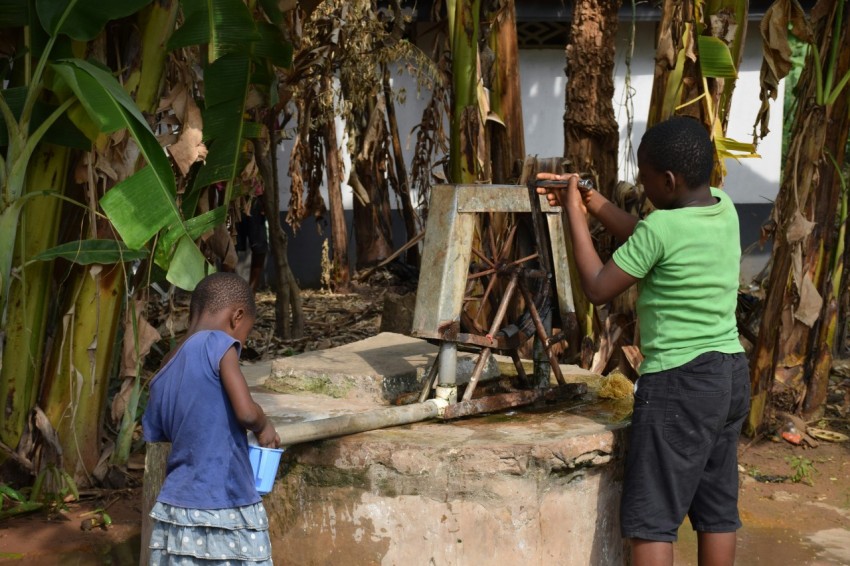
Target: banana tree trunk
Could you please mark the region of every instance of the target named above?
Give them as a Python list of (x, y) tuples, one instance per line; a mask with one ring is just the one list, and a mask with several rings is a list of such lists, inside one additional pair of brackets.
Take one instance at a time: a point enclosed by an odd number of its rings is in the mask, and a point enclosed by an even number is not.
[(494, 79), (490, 87), (490, 98), (491, 110), (503, 123), (488, 122), (492, 164), (493, 183), (507, 183), (518, 177), (525, 158), (524, 129), (523, 124), (515, 0), (508, 0), (498, 13), (490, 16), (496, 18), (489, 39), (490, 48), (495, 56), (491, 75)]
[[(721, 40), (728, 46), (734, 68), (740, 70), (748, 19), (748, 2), (741, 2), (737, 0), (707, 0), (704, 7), (704, 29), (708, 34)], [(715, 137), (726, 132), (730, 113), (732, 98), (737, 78), (715, 78), (706, 80), (709, 95), (716, 113), (712, 124), (708, 124)], [(718, 187), (722, 186), (726, 171), (724, 159), (718, 159), (712, 172), (711, 185)]]
[[(412, 200), (410, 179), (407, 170), (399, 132), (398, 122), (395, 107), (394, 97), (391, 85), (389, 67), (384, 63), (382, 73), (383, 91), (393, 151), (393, 160), (395, 167), (397, 191), (401, 204), (407, 239), (409, 241), (417, 235), (417, 217)], [(412, 246), (406, 253), (406, 260), (408, 264), (418, 267), (420, 263), (419, 246)]]
[[(749, 15), (749, 3), (736, 0), (707, 0), (705, 8), (706, 12), (705, 17), (711, 35), (720, 39), (728, 45), (735, 69), (740, 69), (743, 55)], [(737, 79), (718, 79), (717, 84), (717, 91), (720, 92), (717, 104), (722, 130), (726, 131), (728, 123), (732, 97)]]
[[(693, 0), (664, 0), (661, 23), (657, 26), (658, 34), (656, 42), (655, 69), (647, 124), (648, 128), (674, 115), (681, 101), (689, 101), (699, 96), (701, 81), (697, 62), (687, 56), (694, 50), (695, 38)], [(693, 104), (682, 108), (681, 113), (699, 117), (700, 105)]]
[[(334, 120), (329, 120), (324, 126), (323, 136), (325, 144), (327, 184), (333, 253), (331, 281), (335, 291), (344, 293), (349, 291), (351, 279), (350, 268), (348, 254), (348, 237), (343, 205), (341, 187), (342, 170), (339, 145), (336, 133), (336, 125)], [(323, 89), (332, 90), (332, 79), (329, 75), (323, 82)]]
[[(5, 341), (0, 369), (0, 397), (3, 401), (4, 417), (0, 422), (0, 438), (8, 446), (17, 447), (26, 419), (35, 402), (40, 384), (48, 307), (52, 293), (52, 262), (37, 262), (22, 269), (10, 287), (8, 319), (5, 329)], [(56, 244), (62, 201), (57, 197), (45, 196), (27, 199), (22, 209), (17, 238), (8, 250), (14, 253), (13, 264), (18, 265)], [(61, 194), (65, 191), (71, 149), (44, 144), (33, 156), (26, 182), (26, 194), (50, 188)]]
[[(845, 3), (840, 1), (814, 24), (817, 51), (810, 54), (797, 86), (799, 106), (794, 118), (789, 155), (772, 216), (775, 227), (767, 294), (757, 342), (751, 361), (752, 402), (745, 432), (754, 435), (766, 429), (772, 398), (779, 395), (798, 412), (810, 418), (822, 410), (834, 344), (837, 306), (836, 288), (840, 290), (844, 248), (837, 244), (840, 233), (835, 221), (842, 198), (840, 163), (844, 162), (850, 123), (846, 91), (831, 102), (825, 101), (833, 87), (829, 78), (825, 81), (818, 67), (825, 68), (828, 76), (840, 78), (850, 73), (850, 34), (846, 25), (840, 25)], [(837, 55), (830, 64), (830, 53)]]
[(265, 188), (262, 195), (269, 226), (270, 243), (275, 271), (276, 294), (275, 311), (275, 334), (282, 339), (300, 338), (304, 333), (301, 295), (287, 258), (288, 239), (282, 228), (280, 218), (279, 191), (276, 164), (276, 148), (278, 147), (279, 135), (273, 128), (275, 122), (271, 119), (266, 126), (270, 126), (270, 150), (267, 150), (261, 140), (252, 140), (259, 171), (263, 179)]
[[(715, 144), (717, 157), (711, 181), (714, 186), (721, 186), (726, 173), (725, 158), (732, 156), (755, 156), (754, 147), (749, 144), (734, 144), (728, 149), (725, 134), (737, 73), (741, 62), (748, 15), (748, 3), (734, 0), (665, 0), (656, 43), (655, 68), (647, 128), (674, 115), (686, 115), (699, 119), (710, 133)], [(709, 56), (703, 57), (702, 48), (709, 50)], [(724, 44), (718, 49), (718, 41)]]
[(480, 0), (448, 0), (447, 7), (450, 28), (452, 71), (452, 114), (450, 138), (450, 166), (451, 182), (464, 184), (477, 182), (482, 171), (486, 149), (483, 142), (483, 120), (480, 113), (478, 97), (478, 50), (480, 7)]
[(384, 117), (386, 107), (383, 96), (374, 104), (369, 105), (367, 120), (353, 119), (354, 124), (366, 123), (365, 129), (357, 131), (353, 127), (350, 138), (357, 142), (349, 181), (354, 189), (353, 220), (357, 254), (356, 265), (358, 269), (374, 265), (393, 254), (391, 215), (388, 184), (385, 172), (385, 167), (389, 159), (385, 143), (388, 137), (388, 130)]
[(613, 110), (614, 85), (613, 76), (618, 15), (621, 0), (580, 0), (575, 4), (570, 32), (570, 41), (566, 49), (566, 72), (568, 77), (564, 123), (565, 130), (564, 156), (568, 162), (569, 172), (594, 173), (596, 177), (595, 182), (600, 192), (610, 200), (618, 179), (618, 160), (619, 129)]
[[(618, 178), (618, 163), (619, 129), (613, 110), (614, 83), (613, 76), (618, 15), (621, 0), (580, 0), (574, 4), (569, 44), (566, 49), (566, 71), (568, 78), (565, 104), (564, 127), (564, 154), (567, 172), (591, 174), (600, 192), (612, 201)], [(570, 234), (568, 229), (565, 234), (576, 314), (575, 324), (583, 338), (585, 351), (594, 338), (596, 325), (593, 308), (582, 290), (576, 266)], [(616, 312), (627, 312), (634, 309), (621, 301), (614, 307)], [(613, 240), (607, 239), (600, 244), (606, 256), (612, 248)], [(573, 340), (570, 346), (574, 354), (579, 346), (578, 340)]]
[(123, 265), (103, 265), (74, 267), (75, 274), (70, 285), (65, 285), (71, 292), (62, 310), (62, 322), (48, 362), (40, 403), (59, 437), (63, 451), (65, 469), (79, 485), (91, 485), (90, 474), (97, 464), (100, 456), (103, 409), (121, 315), (125, 276)]

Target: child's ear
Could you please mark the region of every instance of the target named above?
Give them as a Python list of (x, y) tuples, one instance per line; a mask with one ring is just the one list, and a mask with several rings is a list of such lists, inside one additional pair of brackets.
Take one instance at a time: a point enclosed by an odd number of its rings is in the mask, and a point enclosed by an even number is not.
[(232, 312), (230, 318), (230, 322), (231, 328), (236, 328), (239, 324), (245, 317), (245, 311), (243, 307), (236, 307)]
[(676, 192), (678, 177), (671, 171), (667, 169), (664, 173), (665, 185), (668, 190), (672, 192)]

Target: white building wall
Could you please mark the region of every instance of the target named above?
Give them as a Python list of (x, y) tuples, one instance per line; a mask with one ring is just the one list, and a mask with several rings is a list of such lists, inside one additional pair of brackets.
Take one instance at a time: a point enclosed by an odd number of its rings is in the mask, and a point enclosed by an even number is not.
[[(548, 157), (563, 154), (563, 119), (566, 78), (563, 70), (565, 66), (564, 51), (560, 50), (523, 50), (520, 54), (523, 113), (525, 124), (527, 153)], [(615, 74), (615, 112), (620, 128), (620, 178), (634, 183), (637, 173), (635, 152), (646, 127), (654, 69), (654, 22), (641, 22), (636, 25), (637, 31), (630, 76), (633, 111), (633, 126), (631, 138), (627, 134), (628, 117), (625, 86), (627, 70), (624, 58), (629, 45), (630, 25), (621, 25), (618, 38)], [(778, 191), (781, 155), (782, 115), (782, 89), (771, 111), (770, 134), (760, 142), (758, 149), (761, 159), (727, 160), (728, 173), (724, 187), (736, 203), (762, 203), (772, 200)], [(752, 126), (760, 105), (758, 96), (761, 55), (761, 41), (757, 26), (749, 26), (742, 66), (733, 99), (727, 136), (740, 141), (752, 141)], [(629, 152), (629, 140), (633, 147)]]

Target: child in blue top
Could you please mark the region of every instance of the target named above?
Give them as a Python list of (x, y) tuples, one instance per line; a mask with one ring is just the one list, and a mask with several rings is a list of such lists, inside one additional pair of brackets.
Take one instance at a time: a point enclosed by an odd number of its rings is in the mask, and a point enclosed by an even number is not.
[(215, 273), (203, 279), (192, 293), (188, 334), (181, 345), (164, 360), (164, 364), (151, 383), (149, 401), (143, 419), (144, 439), (149, 442), (172, 442), (166, 478), (151, 513), (154, 522), (150, 543), (150, 565), (198, 564), (211, 565), (238, 564), (272, 564), (267, 516), (256, 488), (249, 458), (246, 429), (254, 432), (261, 446), (278, 447), (280, 439), (261, 407), (254, 402), (239, 366), (239, 354), (256, 318), (256, 308), (251, 287), (238, 275), (231, 273)]
[[(699, 565), (732, 565), (735, 557), (736, 531), (741, 525), (738, 513), (737, 439), (749, 408), (749, 378), (747, 361), (739, 341), (735, 316), (740, 256), (740, 238), (736, 210), (726, 194), (709, 186), (714, 156), (713, 145), (704, 127), (694, 119), (676, 116), (647, 130), (638, 151), (639, 179), (656, 210), (640, 221), (611, 203), (596, 191), (580, 191), (575, 175), (538, 174), (539, 179), (568, 180), (568, 190), (537, 189), (553, 205), (562, 205), (568, 216), (578, 269), (585, 294), (595, 304), (604, 304), (634, 284), (638, 285), (637, 315), (643, 360), (636, 389), (621, 508), (621, 532), (631, 540), (631, 565), (673, 565), (673, 542), (686, 513), (698, 535)], [(594, 249), (585, 216), (589, 211), (623, 244), (604, 265)]]

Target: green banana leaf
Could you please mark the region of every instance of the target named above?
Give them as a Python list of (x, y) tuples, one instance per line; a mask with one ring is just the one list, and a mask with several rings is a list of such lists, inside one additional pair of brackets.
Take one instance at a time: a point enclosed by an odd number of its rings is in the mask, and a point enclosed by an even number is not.
[[(253, 69), (250, 57), (254, 42), (262, 39), (247, 7), (241, 0), (181, 0), (186, 23), (173, 34), (168, 44), (169, 49), (197, 45), (209, 45), (209, 62), (205, 71), (204, 93), (205, 97), (203, 138), (209, 152), (183, 199), (182, 205), (184, 216), (193, 216), (202, 189), (217, 182), (226, 182), (226, 203), (232, 198), (233, 182), (238, 176), (243, 153), (244, 123), (243, 115)], [(173, 234), (165, 234), (166, 243), (176, 242), (178, 238)]]
[(251, 62), (248, 56), (239, 54), (229, 54), (220, 58), (210, 65), (205, 74), (206, 107), (203, 112), (204, 127), (203, 138), (209, 149), (205, 164), (200, 169), (193, 183), (193, 191), (220, 181), (228, 182), (226, 202), (232, 197), (232, 184), (239, 174), (238, 167), (241, 161), (246, 125), (243, 115), (250, 84), (251, 70)]
[[(184, 25), (175, 32), (168, 44), (169, 49), (194, 45), (209, 45), (209, 63), (205, 73), (204, 141), (209, 149), (205, 164), (200, 168), (184, 201), (184, 213), (188, 216), (193, 210), (199, 190), (217, 182), (228, 183), (226, 198), (231, 199), (233, 180), (238, 177), (243, 157), (244, 138), (258, 137), (262, 131), (259, 125), (245, 123), (243, 116), (249, 87), (258, 77), (257, 73), (268, 66), (289, 66), (292, 62), (292, 46), (274, 25), (254, 22), (250, 12), (241, 0), (183, 0), (181, 5), (186, 18)], [(283, 18), (279, 1), (263, 3), (263, 9), (274, 22)]]
[(248, 8), (242, 0), (184, 0), (182, 4), (186, 21), (172, 36), (168, 43), (169, 50), (196, 45), (209, 45), (209, 61), (213, 62), (226, 53), (245, 53), (252, 42), (261, 39)]
[[(225, 198), (228, 203), (233, 196), (233, 184), (238, 177), (244, 162), (244, 139), (262, 135), (261, 125), (244, 122), (245, 103), (250, 85), (258, 80), (261, 72), (274, 66), (289, 66), (292, 59), (292, 45), (283, 38), (279, 29), (272, 24), (256, 23), (242, 0), (181, 0), (186, 23), (174, 33), (168, 45), (169, 50), (192, 45), (209, 45), (209, 62), (205, 72), (205, 106), (203, 112), (204, 127), (203, 136), (209, 151), (204, 164), (200, 168), (183, 200), (184, 216), (192, 216), (202, 188), (221, 182), (227, 183)], [(265, 2), (263, 8), (273, 21), (279, 21), (282, 14), (279, 2)], [(266, 72), (270, 83), (274, 75)]]
[[(154, 256), (162, 259), (158, 264), (167, 271), (167, 281), (191, 291), (206, 271), (206, 260), (186, 230), (176, 202), (176, 185), (169, 161), (148, 124), (130, 97), (109, 73), (85, 61), (71, 59), (60, 61), (53, 65), (54, 70), (67, 84), (101, 130), (106, 134), (126, 127), (135, 140), (147, 164), (144, 168), (116, 185), (101, 198), (100, 205), (123, 240), (130, 249), (139, 250), (163, 228), (174, 226), (181, 234), (176, 250), (167, 249)], [(185, 241), (192, 242), (191, 249)]]
[[(52, 65), (53, 69), (66, 83), (77, 97), (90, 116), (104, 133), (111, 133), (126, 127), (128, 120), (153, 135), (148, 124), (132, 99), (109, 72), (89, 62), (78, 59), (63, 59)], [(156, 142), (163, 163), (168, 163), (164, 153)]]
[(265, 23), (260, 23), (256, 26), (259, 33), (259, 38), (253, 47), (253, 54), (255, 58), (266, 59), (275, 66), (283, 68), (291, 67), (293, 52), (292, 44), (286, 41), (279, 28), (271, 24)]
[[(185, 232), (189, 234), (191, 239), (196, 240), (203, 235), (225, 221), (228, 207), (222, 206), (213, 210), (190, 219), (185, 222)], [(177, 227), (170, 227), (161, 234), (159, 244), (156, 251), (157, 256), (155, 259), (156, 264), (167, 264), (167, 251), (171, 249), (185, 233)]]
[(125, 17), (135, 13), (145, 6), (150, 4), (152, 0), (35, 0), (36, 11), (43, 27), (52, 36), (62, 34), (67, 35), (78, 41), (88, 41), (95, 38), (109, 21)]
[(187, 235), (182, 235), (176, 247), (166, 277), (169, 282), (182, 289), (191, 290), (207, 275), (215, 270), (206, 261), (195, 242)]
[(265, 13), (274, 24), (279, 25), (283, 22), (284, 16), (283, 10), (281, 10), (279, 0), (260, 0), (260, 3)]
[(149, 254), (148, 249), (131, 250), (122, 242), (115, 240), (107, 240), (89, 239), (69, 242), (46, 250), (33, 257), (31, 261), (47, 261), (60, 258), (82, 265), (99, 264), (111, 264), (145, 259)]
[[(91, 149), (91, 142), (73, 123), (66, 114), (62, 114), (53, 124), (44, 135), (43, 141), (57, 145), (70, 147), (76, 149), (87, 151)], [(14, 87), (2, 91), (2, 95), (5, 99), (15, 118), (19, 119), (28, 91), (28, 87)], [(57, 107), (38, 100), (35, 103), (29, 125), (29, 134), (32, 134)], [(4, 147), (9, 144), (8, 131), (5, 120), (0, 122), (0, 147)]]
[(699, 62), (702, 73), (704, 77), (718, 78), (737, 78), (737, 72), (728, 46), (719, 38), (708, 36), (698, 36)]
[(186, 231), (192, 239), (196, 239), (211, 230), (216, 226), (225, 222), (227, 213), (227, 207), (222, 206), (190, 219), (185, 222)]

